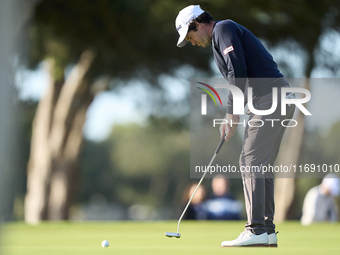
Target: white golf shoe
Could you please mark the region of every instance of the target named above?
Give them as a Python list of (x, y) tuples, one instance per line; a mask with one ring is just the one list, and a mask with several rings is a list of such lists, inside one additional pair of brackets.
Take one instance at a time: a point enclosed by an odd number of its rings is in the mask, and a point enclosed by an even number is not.
[(232, 241), (224, 241), (221, 243), (221, 247), (268, 247), (268, 234), (266, 233), (260, 234), (262, 235), (257, 235), (253, 234), (250, 230), (244, 230), (239, 236), (238, 238)]
[(270, 234), (268, 236), (268, 246), (271, 247), (278, 247), (278, 246), (277, 242), (278, 244), (277, 235), (278, 232)]

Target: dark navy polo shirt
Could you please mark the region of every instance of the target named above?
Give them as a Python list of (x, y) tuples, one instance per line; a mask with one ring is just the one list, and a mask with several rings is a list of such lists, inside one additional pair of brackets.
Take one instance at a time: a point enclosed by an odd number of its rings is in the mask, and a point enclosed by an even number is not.
[[(212, 33), (212, 45), (215, 61), (221, 73), (228, 82), (240, 88), (246, 96), (246, 88), (249, 86), (253, 88), (253, 95), (257, 96), (266, 94), (271, 92), (273, 87), (281, 87), (288, 84), (284, 79), (271, 55), (255, 35), (252, 34), (248, 29), (237, 23), (231, 20), (224, 20), (215, 22)], [(228, 113), (232, 113), (232, 93), (229, 94), (228, 109)], [(245, 95), (245, 102), (247, 98)]]

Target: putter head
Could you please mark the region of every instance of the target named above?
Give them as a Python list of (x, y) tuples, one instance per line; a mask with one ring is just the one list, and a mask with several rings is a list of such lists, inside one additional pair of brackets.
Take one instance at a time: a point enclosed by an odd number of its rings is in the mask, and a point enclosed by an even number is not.
[(166, 231), (165, 236), (172, 238), (173, 237), (180, 238), (181, 236), (181, 234), (179, 233), (167, 232)]

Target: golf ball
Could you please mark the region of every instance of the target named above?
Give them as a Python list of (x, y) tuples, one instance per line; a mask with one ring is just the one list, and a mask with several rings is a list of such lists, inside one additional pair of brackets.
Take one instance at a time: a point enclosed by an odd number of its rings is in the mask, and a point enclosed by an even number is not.
[(103, 240), (105, 241), (102, 241), (101, 245), (103, 245), (101, 246), (105, 248), (109, 246), (109, 242), (107, 240)]

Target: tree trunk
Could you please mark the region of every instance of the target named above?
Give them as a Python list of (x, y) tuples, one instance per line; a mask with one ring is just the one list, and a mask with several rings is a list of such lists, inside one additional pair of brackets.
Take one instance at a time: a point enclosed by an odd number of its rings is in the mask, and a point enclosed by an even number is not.
[[(297, 126), (286, 131), (287, 132), (286, 137), (283, 141), (278, 159), (277, 165), (281, 165), (289, 166), (290, 164), (298, 166), (299, 160), (303, 144), (305, 127), (305, 118), (304, 114), (299, 110), (296, 117), (298, 124)], [(287, 219), (288, 212), (291, 207), (294, 200), (295, 194), (295, 173), (290, 173), (289, 179), (288, 177), (280, 178), (276, 178), (275, 183), (275, 220), (278, 222), (282, 222)], [(303, 87), (310, 91), (310, 83), (309, 79), (305, 79)], [(309, 77), (311, 72), (312, 68), (311, 65), (308, 71)]]
[(57, 84), (54, 80), (51, 74), (51, 69), (53, 69), (52, 63), (48, 63), (49, 78), (50, 78), (47, 92), (44, 97), (42, 97), (38, 105), (33, 122), (31, 145), (30, 155), (28, 164), (27, 183), (27, 189), (25, 201), (25, 221), (32, 224), (38, 223), (42, 219), (46, 217), (46, 210), (47, 192), (51, 165), (51, 159), (49, 147), (49, 136), (51, 125), (51, 121), (53, 113), (55, 98), (58, 90), (56, 88)]
[(72, 125), (61, 156), (55, 156), (54, 161), (53, 170), (51, 178), (51, 186), (48, 207), (48, 219), (53, 220), (64, 220), (68, 219), (68, 213), (71, 202), (76, 180), (77, 172), (77, 161), (82, 143), (82, 128), (85, 122), (86, 113), (89, 106), (93, 99), (93, 95), (88, 95), (81, 98), (81, 104), (76, 110)]
[[(303, 141), (304, 131), (304, 118), (303, 113), (299, 112), (296, 118), (298, 125), (287, 132), (287, 139), (285, 139), (281, 147), (281, 152), (278, 159), (278, 165), (290, 166), (290, 164), (294, 165), (298, 165), (300, 153)], [(275, 183), (275, 219), (277, 222), (281, 222), (285, 220), (288, 212), (293, 202), (295, 195), (295, 174), (291, 173), (289, 178), (286, 177), (276, 178)]]
[[(68, 190), (64, 188), (73, 172), (69, 168), (74, 166), (78, 156), (81, 142), (82, 132), (82, 127), (85, 118), (85, 114), (90, 102), (82, 99), (89, 89), (88, 84), (83, 80), (89, 69), (94, 57), (94, 53), (90, 51), (85, 51), (81, 56), (79, 62), (75, 66), (62, 86), (54, 81), (52, 73), (54, 66), (50, 66), (50, 82), (47, 94), (43, 97), (39, 103), (33, 125), (31, 150), (28, 167), (27, 190), (25, 201), (25, 219), (27, 223), (35, 224), (41, 220), (50, 219), (51, 216), (49, 210), (52, 210), (54, 219), (60, 219), (65, 217), (56, 216), (56, 211), (65, 215), (65, 211), (66, 207), (55, 209), (65, 204), (65, 197), (69, 197)], [(50, 198), (56, 204), (51, 207)], [(79, 103), (83, 101), (88, 103)]]

